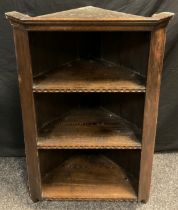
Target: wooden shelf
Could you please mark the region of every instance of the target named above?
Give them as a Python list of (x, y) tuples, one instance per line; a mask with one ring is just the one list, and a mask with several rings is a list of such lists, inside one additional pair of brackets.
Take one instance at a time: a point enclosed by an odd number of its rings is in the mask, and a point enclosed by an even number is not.
[(60, 164), (54, 169), (45, 175), (42, 179), (42, 197), (46, 199), (87, 199), (104, 199), (133, 200), (137, 199), (137, 196), (132, 185), (131, 181), (127, 175), (121, 167), (110, 159), (103, 155), (97, 154), (98, 155), (90, 154), (91, 155), (85, 154), (75, 155), (77, 154), (71, 156), (67, 159), (61, 164)]
[(66, 64), (62, 66), (58, 69), (49, 73), (44, 74), (34, 79), (33, 90), (35, 92), (145, 92), (145, 86), (143, 80), (144, 80), (141, 76), (127, 68), (123, 66), (116, 65), (112, 63), (101, 60), (81, 60), (79, 59)]
[(95, 108), (89, 109), (79, 109), (73, 110), (62, 117), (64, 118), (58, 118), (46, 124), (39, 130), (38, 143), (37, 141), (38, 148), (86, 148), (109, 148), (132, 149), (141, 149), (141, 143), (137, 140), (138, 131), (135, 126), (119, 116), (103, 108)]

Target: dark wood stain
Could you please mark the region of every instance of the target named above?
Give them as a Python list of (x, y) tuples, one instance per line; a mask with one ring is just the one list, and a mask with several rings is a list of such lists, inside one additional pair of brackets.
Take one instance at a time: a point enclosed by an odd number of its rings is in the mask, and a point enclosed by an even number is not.
[(141, 166), (140, 172), (139, 195), (139, 200), (147, 202), (149, 197), (151, 178), (152, 165), (154, 149), (156, 132), (157, 119), (158, 113), (158, 109), (160, 90), (161, 74), (163, 63), (164, 52), (165, 40), (165, 27), (160, 29), (152, 32), (151, 42), (150, 49), (150, 53), (148, 69), (147, 86), (144, 116), (143, 129), (142, 145)]
[(147, 202), (149, 197), (153, 156), (155, 140), (162, 65), (163, 65), (166, 26), (173, 15), (172, 13), (164, 13), (156, 14), (151, 17), (144, 17), (111, 11), (93, 7), (85, 7), (72, 10), (41, 16), (33, 17), (16, 12), (9, 12), (5, 14), (13, 26), (18, 70), (18, 75), (23, 119), (25, 146), (28, 174), (29, 190), (33, 201), (44, 199), (53, 200), (57, 199), (112, 200), (135, 200)]
[(31, 69), (29, 49), (28, 42), (28, 33), (25, 31), (18, 28), (14, 28), (14, 37), (16, 50), (16, 54), (18, 66), (18, 71), (19, 75), (18, 76), (20, 92), (22, 112), (25, 143), (25, 148), (27, 165), (29, 186), (31, 196), (33, 201), (40, 200), (41, 198), (41, 184), (40, 177), (39, 164), (36, 137), (36, 131), (35, 114), (33, 97), (32, 86), (32, 74)]

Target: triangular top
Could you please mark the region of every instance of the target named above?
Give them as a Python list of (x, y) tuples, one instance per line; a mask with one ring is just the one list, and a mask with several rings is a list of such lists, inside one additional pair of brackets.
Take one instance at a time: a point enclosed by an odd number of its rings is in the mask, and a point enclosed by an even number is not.
[(145, 17), (134, 15), (128, 14), (120, 12), (118, 12), (101, 8), (91, 6), (87, 6), (85, 7), (78, 8), (67, 10), (65, 11), (48, 14), (47, 15), (37, 16), (37, 18), (47, 19), (45, 18), (54, 19), (78, 19), (88, 20), (96, 19), (94, 20), (107, 19), (112, 19), (125, 18), (123, 19), (132, 18), (142, 19)]
[(8, 12), (6, 13), (6, 17), (13, 21), (25, 23), (34, 23), (34, 24), (39, 22), (43, 23), (44, 22), (56, 22), (75, 21), (80, 21), (78, 22), (87, 21), (95, 22), (93, 21), (102, 22), (108, 21), (113, 22), (127, 22), (125, 21), (133, 22), (156, 23), (165, 20), (169, 19), (175, 14), (167, 12), (163, 12), (158, 14), (156, 14), (150, 17), (147, 17), (135, 15), (119, 12), (109, 10), (91, 6), (87, 6), (85, 7), (84, 7), (73, 9), (68, 10), (44, 15), (33, 17), (17, 12)]

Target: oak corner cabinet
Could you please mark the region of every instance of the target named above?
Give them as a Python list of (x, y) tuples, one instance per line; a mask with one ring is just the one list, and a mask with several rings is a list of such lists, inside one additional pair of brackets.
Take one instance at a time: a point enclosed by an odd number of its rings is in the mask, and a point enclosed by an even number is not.
[(17, 12), (9, 12), (5, 14), (13, 27), (18, 69), (18, 74), (24, 130), (25, 146), (28, 174), (29, 190), (33, 201), (46, 199), (51, 200), (69, 199), (100, 200), (134, 200), (147, 202), (149, 196), (153, 156), (155, 140), (161, 73), (163, 61), (166, 33), (166, 27), (173, 14), (166, 12), (156, 14), (150, 17), (145, 17), (112, 11), (90, 6), (34, 17)]

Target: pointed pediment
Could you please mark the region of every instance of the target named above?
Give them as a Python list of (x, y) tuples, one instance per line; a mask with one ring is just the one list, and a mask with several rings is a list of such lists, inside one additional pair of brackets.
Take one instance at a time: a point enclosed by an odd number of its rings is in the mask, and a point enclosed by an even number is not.
[(39, 16), (36, 17), (38, 18), (47, 19), (45, 18), (52, 19), (68, 19), (87, 20), (92, 20), (109, 19), (118, 19), (122, 18), (127, 19), (132, 19), (136, 18), (137, 20), (140, 19), (146, 18), (145, 17), (119, 12), (114, 11), (100, 8), (91, 6), (87, 6), (85, 7), (77, 8), (55, 13)]
[(6, 17), (12, 21), (17, 22), (25, 23), (26, 24), (31, 23), (29, 24), (45, 23), (49, 23), (58, 22), (58, 23), (67, 21), (74, 22), (85, 22), (83, 21), (90, 22), (94, 22), (94, 21), (102, 23), (107, 22), (111, 22), (120, 23), (127, 22), (135, 24), (135, 23), (142, 24), (156, 24), (162, 21), (166, 21), (170, 19), (174, 14), (175, 13), (164, 12), (157, 14), (152, 15), (154, 16), (148, 17), (147, 17), (135, 15), (119, 12), (105, 9), (91, 6), (87, 6), (85, 7), (77, 8), (59, 12), (33, 17), (22, 13), (13, 11), (14, 12), (8, 12), (6, 13)]

